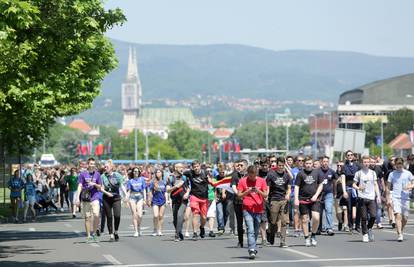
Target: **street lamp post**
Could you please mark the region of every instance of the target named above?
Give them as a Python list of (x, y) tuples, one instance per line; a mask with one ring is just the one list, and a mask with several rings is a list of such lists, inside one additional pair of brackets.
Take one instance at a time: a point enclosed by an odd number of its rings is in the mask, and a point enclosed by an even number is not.
[(314, 159), (318, 158), (317, 157), (318, 146), (317, 133), (317, 116), (315, 114), (311, 114), (311, 118), (312, 116), (314, 120), (314, 138), (315, 142), (314, 151)]

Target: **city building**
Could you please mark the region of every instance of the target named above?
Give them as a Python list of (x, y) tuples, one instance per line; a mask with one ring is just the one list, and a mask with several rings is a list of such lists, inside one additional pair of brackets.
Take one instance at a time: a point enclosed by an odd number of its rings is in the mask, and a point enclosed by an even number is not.
[(414, 110), (414, 74), (406, 74), (408, 75), (399, 76), (374, 82), (343, 93), (340, 95), (338, 108), (337, 107), (338, 119), (338, 124), (339, 128), (358, 129), (363, 129), (363, 125), (368, 122), (382, 121), (385, 125), (387, 122), (387, 115), (391, 114), (399, 109), (406, 108)]
[(122, 85), (122, 101), (123, 119), (121, 132), (125, 133), (125, 131), (131, 132), (135, 128), (146, 133), (150, 133), (159, 135), (163, 138), (167, 138), (169, 125), (179, 121), (184, 121), (193, 129), (201, 129), (200, 123), (194, 116), (190, 108), (146, 108), (142, 104), (142, 88), (138, 68), (135, 49), (130, 48), (129, 54), (127, 76), (124, 83)]

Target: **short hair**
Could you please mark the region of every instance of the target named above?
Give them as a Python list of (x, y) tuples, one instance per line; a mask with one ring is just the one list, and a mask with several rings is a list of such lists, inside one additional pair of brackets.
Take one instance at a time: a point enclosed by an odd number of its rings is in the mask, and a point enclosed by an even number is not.
[(364, 155), (362, 158), (362, 160), (369, 160), (372, 158), (368, 155)]
[(241, 163), (248, 165), (248, 161), (246, 159), (242, 159), (238, 162)]
[(329, 156), (322, 156), (321, 159), (322, 160), (326, 159), (330, 160)]
[(401, 157), (397, 157), (395, 160), (395, 164), (398, 164), (396, 163), (400, 164), (404, 164), (404, 159)]
[(350, 151), (353, 155), (354, 154), (352, 150), (347, 150), (346, 152), (345, 150), (345, 155), (347, 155)]
[(257, 173), (257, 169), (255, 165), (250, 165), (249, 167), (248, 165), (247, 172), (248, 174), (255, 173)]
[(89, 162), (94, 161), (95, 163), (96, 160), (92, 157), (91, 157), (87, 159), (87, 163), (89, 164)]
[(277, 164), (281, 162), (281, 163), (285, 164), (286, 160), (285, 162), (285, 158), (281, 157), (278, 157), (276, 161)]
[(313, 158), (311, 156), (307, 156), (304, 158), (304, 162), (308, 161), (312, 161), (313, 163)]
[(289, 155), (287, 157), (286, 155), (286, 160), (290, 158), (293, 160), (294, 160), (293, 156)]
[(201, 161), (196, 160), (192, 161), (191, 166), (193, 167), (198, 164), (202, 164), (199, 162)]

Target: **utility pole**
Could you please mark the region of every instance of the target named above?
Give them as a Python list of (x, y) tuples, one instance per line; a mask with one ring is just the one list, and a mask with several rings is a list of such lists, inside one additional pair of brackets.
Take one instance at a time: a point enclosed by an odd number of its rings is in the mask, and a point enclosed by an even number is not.
[(269, 146), (268, 141), (268, 116), (267, 111), (266, 109), (265, 118), (266, 124), (266, 128), (265, 132), (266, 130), (265, 136), (266, 134), (266, 155), (268, 155)]
[(137, 133), (137, 129), (135, 126), (134, 131), (134, 161), (136, 162), (138, 159), (138, 142), (137, 138), (138, 140)]

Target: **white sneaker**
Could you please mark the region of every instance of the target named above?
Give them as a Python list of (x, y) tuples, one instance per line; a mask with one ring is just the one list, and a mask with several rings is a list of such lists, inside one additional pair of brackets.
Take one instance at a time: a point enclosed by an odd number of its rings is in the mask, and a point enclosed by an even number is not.
[(133, 237), (138, 237), (139, 235), (139, 234), (136, 230), (136, 233), (135, 231)]
[(305, 245), (306, 247), (310, 247), (311, 246), (311, 242), (310, 237), (306, 238), (305, 239)]
[(158, 236), (163, 236), (163, 234), (160, 230), (158, 233)]
[(61, 208), (60, 211), (63, 212), (64, 212), (64, 208)]
[(153, 237), (156, 237), (157, 236), (157, 232), (155, 230), (152, 234)]
[(114, 234), (110, 234), (110, 241), (114, 241), (115, 237), (114, 239)]
[(369, 228), (368, 232), (368, 236), (369, 242), (374, 242), (374, 235), (371, 228), (370, 230)]
[(398, 239), (398, 242), (402, 242), (403, 240), (403, 234), (399, 234), (398, 237), (397, 241)]
[(364, 234), (363, 237), (362, 242), (369, 242), (369, 239), (368, 234)]
[(316, 237), (311, 237), (311, 245), (313, 246), (317, 246), (317, 242)]
[(189, 232), (186, 232), (184, 236), (188, 238), (189, 236), (190, 238), (190, 236)]

